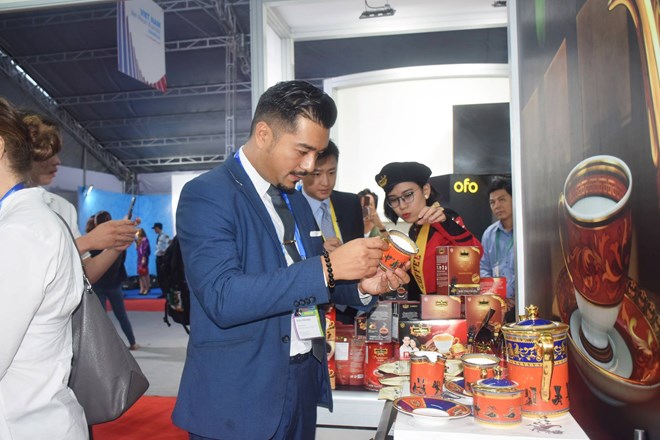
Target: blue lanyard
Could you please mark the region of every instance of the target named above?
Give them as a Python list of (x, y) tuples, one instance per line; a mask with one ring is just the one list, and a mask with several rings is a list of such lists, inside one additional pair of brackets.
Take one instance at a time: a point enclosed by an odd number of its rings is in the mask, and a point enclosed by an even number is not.
[[(294, 215), (294, 239), (296, 242), (296, 246), (300, 255), (302, 260), (306, 260), (306, 252), (303, 244), (298, 226)], [(293, 211), (287, 194), (281, 191), (280, 190), (280, 192), (286, 204), (293, 217)], [(244, 168), (239, 155), (239, 151), (237, 151), (234, 156), (238, 163)], [(285, 256), (288, 254), (283, 244), (281, 244), (283, 252)]]
[(0, 206), (1, 208), (2, 204), (6, 198), (15, 192), (16, 192), (25, 188), (25, 184), (23, 182), (19, 182), (19, 183), (12, 187), (0, 200)]
[[(294, 238), (296, 242), (298, 250), (302, 260), (306, 260), (306, 253), (301, 238), (300, 232), (294, 217)], [(289, 210), (293, 217), (293, 211), (287, 194), (281, 191), (280, 190), (281, 195), (285, 201)]]

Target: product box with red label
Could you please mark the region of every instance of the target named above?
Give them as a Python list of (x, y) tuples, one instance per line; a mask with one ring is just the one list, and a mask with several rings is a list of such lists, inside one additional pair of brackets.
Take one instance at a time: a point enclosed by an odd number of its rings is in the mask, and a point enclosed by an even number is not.
[(400, 321), (398, 328), (398, 339), (397, 349), (399, 358), (404, 359), (409, 358), (411, 353), (417, 351), (433, 351), (443, 353), (448, 353), (452, 346), (459, 343), (465, 345), (467, 342), (467, 328), (465, 319), (449, 319), (447, 320), (430, 320), (408, 321)]
[(482, 277), (480, 283), (480, 294), (484, 295), (489, 294), (496, 295), (506, 300), (506, 290), (507, 286), (505, 277)]
[(468, 329), (473, 326), (477, 332), (492, 308), (494, 311), (488, 322), (493, 326), (502, 324), (505, 312), (505, 301), (497, 295), (475, 295), (464, 297), (465, 303), (465, 316)]
[(437, 294), (450, 295), (477, 295), (480, 291), (480, 265), (481, 253), (479, 248), (475, 246), (438, 246), (436, 249), (436, 268)]
[(463, 300), (463, 296), (433, 295), (421, 295), (420, 299), (421, 303), (421, 319), (425, 320), (446, 319), (457, 319), (464, 318), (465, 314)]
[(364, 384), (365, 351), (365, 339), (353, 336), (354, 327), (347, 325), (337, 324), (336, 333), (335, 349), (336, 381), (338, 385), (361, 386)]

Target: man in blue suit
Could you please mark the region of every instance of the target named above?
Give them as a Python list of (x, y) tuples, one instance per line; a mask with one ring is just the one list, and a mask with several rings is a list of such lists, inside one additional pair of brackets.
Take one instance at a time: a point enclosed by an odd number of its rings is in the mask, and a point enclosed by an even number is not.
[(405, 267), (394, 272), (382, 272), (376, 267), (386, 245), (378, 238), (354, 240), (329, 253), (323, 250), (321, 235), (309, 206), (301, 194), (293, 190), (297, 181), (314, 169), (316, 157), (328, 145), (329, 130), (336, 120), (336, 106), (329, 96), (304, 81), (281, 82), (267, 90), (258, 102), (247, 143), (222, 165), (189, 182), (182, 191), (177, 212), (177, 228), (191, 294), (191, 330), (186, 359), (173, 419), (176, 425), (188, 431), (191, 439), (314, 439), (317, 405), (332, 408), (324, 339), (322, 305), (328, 303), (371, 306), (377, 295), (409, 281)]

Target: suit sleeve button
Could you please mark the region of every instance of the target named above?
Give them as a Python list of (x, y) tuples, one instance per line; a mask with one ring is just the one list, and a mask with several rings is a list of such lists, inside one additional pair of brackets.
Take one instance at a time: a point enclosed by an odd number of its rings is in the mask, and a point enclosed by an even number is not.
[(290, 339), (288, 335), (286, 335), (281, 338), (281, 339), (283, 343), (288, 343)]
[(311, 298), (310, 296), (310, 301), (312, 302), (316, 302), (316, 299), (313, 295)]
[(294, 302), (294, 307), (298, 307), (300, 306), (300, 302), (301, 301), (297, 300), (295, 301)]

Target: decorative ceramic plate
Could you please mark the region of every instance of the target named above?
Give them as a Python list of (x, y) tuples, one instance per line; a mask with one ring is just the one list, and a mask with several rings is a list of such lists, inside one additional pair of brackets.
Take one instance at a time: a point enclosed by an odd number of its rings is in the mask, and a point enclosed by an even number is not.
[(465, 389), (465, 381), (463, 377), (456, 377), (454, 378), (448, 378), (445, 382), (445, 387), (447, 391), (451, 394), (455, 395), (460, 398), (467, 398), (472, 399), (472, 395), (468, 394)]
[(408, 396), (399, 398), (393, 401), (393, 405), (396, 410), (404, 414), (412, 416), (417, 420), (424, 423), (442, 423), (450, 420), (462, 418), (471, 414), (471, 410), (468, 406), (449, 400), (431, 397), (415, 396)]
[(639, 288), (636, 281), (629, 278), (626, 293), (614, 327), (609, 333), (608, 337), (615, 353), (615, 358), (611, 365), (604, 365), (591, 358), (583, 348), (578, 334), (581, 320), (581, 315), (576, 303), (574, 286), (565, 268), (561, 269), (557, 280), (556, 297), (562, 322), (570, 324), (569, 341), (571, 352), (571, 362), (575, 362), (585, 378), (588, 385), (604, 400), (612, 404), (637, 403), (649, 400), (656, 396), (660, 388), (660, 371), (657, 360), (660, 356), (660, 346), (658, 340), (660, 320), (645, 291)]

